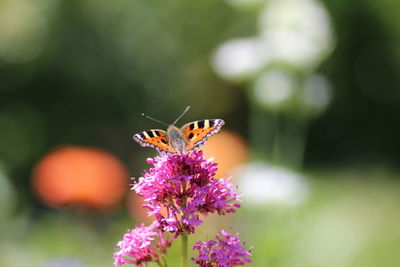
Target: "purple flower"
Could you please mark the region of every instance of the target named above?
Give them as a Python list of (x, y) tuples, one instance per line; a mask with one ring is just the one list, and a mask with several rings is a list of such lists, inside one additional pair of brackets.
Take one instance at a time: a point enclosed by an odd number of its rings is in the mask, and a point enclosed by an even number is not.
[(236, 236), (232, 236), (229, 232), (222, 230), (221, 232), (216, 234), (216, 240), (212, 240), (204, 242), (200, 241), (196, 243), (193, 249), (199, 251), (199, 256), (196, 258), (192, 258), (192, 261), (196, 263), (202, 267), (214, 267), (212, 266), (228, 267), (242, 265), (251, 261), (249, 257), (251, 256), (250, 252), (244, 248), (240, 241), (238, 232)]
[(114, 265), (119, 266), (125, 264), (134, 264), (140, 266), (148, 262), (159, 262), (164, 256), (171, 244), (171, 242), (164, 238), (164, 234), (158, 229), (158, 222), (156, 221), (149, 226), (145, 226), (143, 223), (141, 226), (127, 232), (124, 236), (122, 241), (121, 241), (116, 245), (120, 248), (114, 253)]
[[(146, 203), (144, 207), (149, 209), (149, 216), (154, 214), (162, 230), (175, 233), (175, 237), (182, 233), (194, 233), (196, 227), (203, 224), (199, 217), (200, 214), (206, 215), (215, 212), (221, 215), (234, 212), (236, 208), (240, 207), (238, 195), (234, 191), (234, 186), (228, 181), (224, 179), (214, 179), (218, 164), (204, 158), (202, 151), (196, 151), (188, 154), (168, 155), (161, 155), (147, 161), (155, 166), (147, 171), (132, 188), (139, 195), (143, 197)], [(162, 208), (166, 210), (166, 214), (161, 213)]]

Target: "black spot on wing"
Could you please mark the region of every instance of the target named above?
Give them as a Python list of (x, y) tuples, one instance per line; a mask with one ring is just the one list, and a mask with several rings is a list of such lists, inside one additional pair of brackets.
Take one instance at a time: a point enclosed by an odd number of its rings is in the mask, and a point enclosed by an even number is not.
[(204, 128), (205, 122), (203, 119), (202, 121), (198, 121), (198, 128), (202, 128), (200, 129)]
[(146, 131), (146, 132), (149, 136), (151, 138), (155, 137), (154, 136), (153, 132), (150, 130)]
[(190, 139), (192, 139), (194, 136), (193, 132), (192, 134), (191, 132), (188, 137)]
[(161, 141), (162, 143), (167, 144), (168, 143), (167, 140), (163, 139), (161, 139)]
[(190, 123), (189, 128), (191, 130), (195, 129), (194, 128), (194, 123)]
[(214, 126), (215, 120), (208, 120), (209, 122), (209, 126), (212, 127)]

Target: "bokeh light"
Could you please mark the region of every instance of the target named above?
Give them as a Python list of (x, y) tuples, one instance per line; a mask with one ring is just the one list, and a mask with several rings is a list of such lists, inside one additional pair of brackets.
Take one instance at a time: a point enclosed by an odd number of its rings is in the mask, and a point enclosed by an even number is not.
[(317, 114), (324, 110), (328, 106), (331, 101), (332, 97), (332, 91), (330, 82), (323, 76), (318, 74), (314, 74), (307, 77), (304, 81), (302, 90), (300, 93), (300, 101), (302, 101), (304, 106), (314, 113)]
[(256, 74), (266, 63), (268, 59), (267, 52), (262, 42), (256, 38), (250, 38), (246, 39), (237, 39), (231, 40), (223, 44), (217, 49), (212, 62), (214, 69), (220, 76), (228, 80), (237, 81), (242, 81), (248, 79)]
[(260, 15), (259, 26), (262, 38), (271, 56), (272, 60), (283, 62), (299, 68), (310, 68), (314, 67), (322, 61), (329, 53), (333, 46), (333, 38), (332, 29), (329, 17), (325, 8), (319, 1), (313, 0), (283, 0), (279, 1), (268, 1)]
[(76, 206), (92, 208), (99, 210), (107, 210), (116, 206), (121, 200), (128, 188), (127, 185), (128, 180), (126, 168), (116, 157), (105, 151), (95, 148), (71, 146), (67, 146), (57, 148), (51, 151), (41, 159), (35, 168), (32, 175), (32, 183), (33, 189), (37, 194), (44, 204), (53, 207)]
[(253, 88), (253, 94), (252, 94), (254, 102), (260, 105), (269, 109), (276, 110), (281, 110), (285, 108), (290, 104), (290, 100), (294, 94), (296, 89), (296, 80), (290, 72), (284, 70), (272, 69), (273, 70), (266, 71), (255, 80)]
[(290, 206), (297, 206), (305, 203), (309, 193), (309, 186), (307, 181), (303, 175), (294, 172), (286, 168), (282, 167), (271, 166), (260, 162), (254, 162), (244, 166), (237, 171), (237, 176), (240, 177), (239, 182), (241, 190), (243, 193), (243, 199), (247, 202), (249, 206), (268, 205), (274, 204)]

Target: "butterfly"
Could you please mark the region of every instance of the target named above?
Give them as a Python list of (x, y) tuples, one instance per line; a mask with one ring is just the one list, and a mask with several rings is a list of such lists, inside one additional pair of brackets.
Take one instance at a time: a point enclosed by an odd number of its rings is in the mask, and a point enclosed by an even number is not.
[(181, 154), (191, 152), (204, 144), (209, 137), (219, 132), (225, 123), (222, 119), (210, 119), (200, 120), (188, 123), (179, 128), (174, 125), (187, 111), (191, 107), (187, 107), (183, 113), (177, 118), (173, 124), (169, 125), (143, 114), (141, 114), (150, 119), (161, 123), (168, 126), (167, 131), (156, 129), (148, 130), (137, 133), (133, 137), (134, 141), (138, 142), (142, 147), (151, 147), (155, 149), (160, 153), (175, 154)]

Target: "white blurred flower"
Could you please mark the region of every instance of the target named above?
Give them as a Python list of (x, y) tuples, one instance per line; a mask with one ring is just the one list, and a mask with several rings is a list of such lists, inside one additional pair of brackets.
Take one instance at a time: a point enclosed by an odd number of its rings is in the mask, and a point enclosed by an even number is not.
[(273, 106), (277, 106), (288, 100), (293, 94), (295, 90), (296, 84), (295, 80), (291, 74), (282, 70), (270, 70), (257, 77), (254, 84), (253, 91), (254, 100), (261, 105), (270, 107)]
[(235, 39), (222, 44), (217, 50), (212, 60), (212, 64), (215, 71), (222, 77), (228, 80), (244, 80), (256, 74), (266, 63), (268, 59), (265, 47), (259, 39), (253, 38), (246, 39)]
[(329, 82), (326, 78), (321, 75), (314, 74), (307, 77), (304, 83), (302, 93), (301, 91), (300, 97), (304, 105), (308, 106), (316, 111), (320, 111), (327, 107), (331, 100), (332, 96), (332, 91), (331, 86)]
[(290, 206), (298, 206), (304, 203), (309, 193), (309, 186), (307, 180), (301, 175), (293, 172), (288, 169), (280, 167), (270, 166), (264, 163), (258, 162), (260, 163), (251, 163), (243, 167), (238, 170), (239, 184), (240, 191), (243, 193), (242, 199), (252, 205), (269, 204), (282, 204)]
[(329, 16), (325, 8), (317, 0), (282, 0), (278, 1), (269, 1), (260, 15), (259, 24), (261, 35), (268, 48), (272, 60), (282, 61), (299, 68), (312, 67), (318, 64), (329, 52), (333, 45), (333, 36)]

